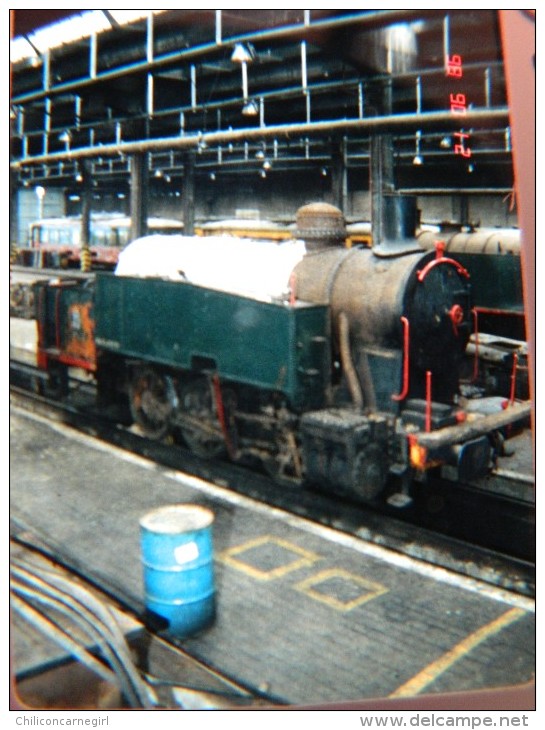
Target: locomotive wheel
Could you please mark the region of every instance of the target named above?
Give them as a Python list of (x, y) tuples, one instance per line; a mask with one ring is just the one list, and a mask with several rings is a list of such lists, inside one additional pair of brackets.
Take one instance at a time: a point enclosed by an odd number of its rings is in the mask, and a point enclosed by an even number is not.
[(163, 438), (169, 433), (171, 426), (171, 418), (177, 406), (177, 397), (172, 378), (149, 368), (136, 371), (129, 388), (130, 408), (133, 419), (147, 437), (158, 440)]
[(213, 459), (225, 455), (225, 444), (218, 421), (211, 383), (203, 377), (191, 381), (184, 386), (181, 392), (180, 407), (182, 415), (180, 429), (182, 436), (193, 453), (202, 458)]
[(383, 491), (386, 485), (387, 475), (387, 471), (382, 450), (378, 445), (370, 445), (358, 456), (354, 470), (354, 492), (361, 499), (365, 501), (371, 501), (378, 497)]

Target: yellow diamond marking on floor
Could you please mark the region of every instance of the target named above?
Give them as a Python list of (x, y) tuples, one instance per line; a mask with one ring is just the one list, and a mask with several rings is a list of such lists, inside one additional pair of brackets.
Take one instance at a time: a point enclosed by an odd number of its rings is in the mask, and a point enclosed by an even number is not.
[[(277, 579), (295, 570), (309, 566), (321, 558), (321, 556), (275, 536), (265, 535), (228, 549), (219, 554), (218, 560), (258, 580), (268, 580)], [(260, 568), (259, 562), (272, 560), (281, 563), (268, 569)]]
[[(312, 598), (325, 604), (339, 611), (349, 611), (370, 601), (389, 591), (386, 587), (343, 569), (331, 568), (311, 576), (294, 587)], [(344, 582), (345, 592), (357, 593), (356, 595), (345, 600), (333, 595), (330, 588), (328, 593), (327, 583), (342, 587)]]

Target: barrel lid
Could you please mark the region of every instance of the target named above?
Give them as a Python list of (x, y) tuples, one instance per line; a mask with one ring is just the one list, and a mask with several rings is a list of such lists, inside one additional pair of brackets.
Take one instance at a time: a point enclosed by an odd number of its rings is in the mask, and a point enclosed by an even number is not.
[(192, 531), (202, 529), (209, 526), (214, 521), (214, 514), (208, 509), (199, 505), (187, 504), (177, 504), (164, 506), (151, 511), (145, 515), (140, 519), (140, 526), (150, 532), (166, 534), (174, 534)]

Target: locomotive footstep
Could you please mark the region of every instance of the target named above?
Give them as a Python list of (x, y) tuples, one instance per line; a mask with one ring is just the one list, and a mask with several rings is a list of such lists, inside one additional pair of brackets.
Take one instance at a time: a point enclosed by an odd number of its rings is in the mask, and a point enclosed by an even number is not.
[(406, 493), (399, 492), (393, 494), (387, 499), (387, 503), (391, 506), (398, 508), (404, 508), (411, 505), (414, 500)]

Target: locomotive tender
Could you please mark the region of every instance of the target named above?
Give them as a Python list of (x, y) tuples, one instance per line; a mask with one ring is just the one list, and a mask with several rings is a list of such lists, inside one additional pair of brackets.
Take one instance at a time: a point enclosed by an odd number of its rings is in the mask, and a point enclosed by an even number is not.
[(529, 414), (528, 405), (512, 403), (497, 413), (487, 415), (474, 405), (467, 411), (459, 394), (459, 370), (471, 329), (470, 281), (466, 269), (440, 247), (425, 253), (413, 239), (371, 248), (344, 247), (346, 232), (341, 212), (327, 204), (312, 204), (297, 211), (297, 242), (236, 242), (233, 238), (151, 237), (134, 242), (122, 253), (116, 274), (97, 274), (94, 282), (37, 282), (35, 298), (39, 337), (38, 365), (61, 377), (73, 365), (94, 373), (101, 402), (127, 396), (133, 418), (147, 437), (180, 439), (200, 456), (262, 465), (276, 477), (293, 480), (366, 501), (388, 498), (399, 505), (406, 503), (412, 476), (448, 464), (462, 481), (485, 475), (493, 462), (497, 431)]

